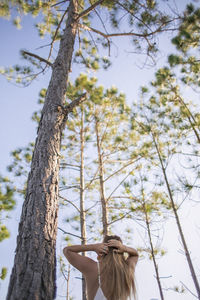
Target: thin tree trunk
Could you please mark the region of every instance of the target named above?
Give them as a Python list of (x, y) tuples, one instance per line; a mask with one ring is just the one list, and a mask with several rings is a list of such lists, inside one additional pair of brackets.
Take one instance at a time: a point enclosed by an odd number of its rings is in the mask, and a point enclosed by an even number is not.
[[(84, 171), (84, 114), (83, 107), (81, 107), (81, 124), (80, 137), (81, 157), (80, 176), (80, 219), (81, 231), (82, 245), (85, 245), (86, 243), (86, 229), (85, 202), (85, 190)], [(86, 285), (85, 279), (83, 275), (82, 276), (82, 298), (83, 300), (87, 300)], [(86, 252), (82, 252), (82, 256), (86, 256)]]
[(51, 300), (55, 298), (56, 292), (56, 286), (55, 282), (56, 278), (56, 246), (58, 203), (59, 158), (62, 130), (64, 127), (65, 116), (61, 108), (65, 102), (65, 95), (67, 84), (68, 76), (71, 66), (71, 62), (77, 28), (77, 24), (75, 20), (77, 9), (77, 1), (71, 0), (68, 9), (68, 18), (63, 36), (61, 40), (58, 55), (53, 66), (51, 79), (49, 84), (38, 130), (38, 134), (33, 155), (30, 174), (29, 172), (25, 201), (23, 205), (17, 240), (17, 245), (15, 259), (8, 290), (7, 300)]
[(198, 298), (200, 300), (200, 288), (195, 271), (193, 265), (190, 255), (182, 229), (178, 214), (173, 197), (170, 187), (168, 179), (166, 172), (159, 149), (157, 143), (153, 134), (152, 134), (155, 147), (158, 155), (162, 170), (165, 181), (167, 188), (170, 200), (171, 200), (172, 207), (175, 217), (178, 229), (181, 239), (182, 243), (185, 253), (186, 257), (189, 267), (193, 281), (197, 292)]
[(97, 144), (98, 159), (99, 167), (99, 171), (100, 189), (101, 202), (102, 210), (102, 214), (103, 232), (103, 236), (107, 235), (108, 233), (108, 210), (107, 203), (105, 195), (104, 178), (104, 169), (102, 156), (101, 149), (100, 141), (98, 124), (98, 120), (96, 118), (95, 123), (96, 138)]
[(66, 300), (70, 300), (70, 299), (69, 296), (70, 298), (69, 291), (69, 282), (70, 278), (71, 266), (72, 265), (68, 264), (68, 270), (67, 275), (68, 273), (67, 278), (67, 291)]
[(199, 134), (196, 129), (195, 127), (196, 125), (196, 121), (192, 113), (185, 102), (184, 103), (183, 99), (178, 95), (175, 96), (178, 98), (180, 104), (184, 106), (187, 111), (187, 117), (190, 124), (195, 135), (197, 139), (197, 142), (200, 143), (200, 138)]
[(156, 259), (154, 253), (154, 248), (151, 235), (150, 225), (148, 216), (146, 208), (145, 203), (143, 203), (143, 207), (145, 215), (145, 221), (147, 226), (147, 230), (150, 244), (152, 257), (153, 259), (154, 266), (156, 274), (156, 279), (157, 281), (160, 294), (161, 300), (164, 300), (164, 297), (161, 284), (160, 279), (158, 268), (158, 266), (156, 262)]

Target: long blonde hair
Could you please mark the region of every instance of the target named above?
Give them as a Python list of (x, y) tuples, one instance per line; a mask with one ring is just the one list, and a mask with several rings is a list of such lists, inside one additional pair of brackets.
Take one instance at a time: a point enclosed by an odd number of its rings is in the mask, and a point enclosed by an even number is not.
[[(136, 289), (135, 284), (134, 271), (128, 264), (123, 254), (118, 253), (114, 251), (116, 249), (113, 247), (109, 247), (109, 251), (108, 254), (104, 255), (101, 260), (101, 266), (102, 266), (101, 270), (102, 286), (105, 286), (108, 292), (106, 296), (108, 300), (126, 300), (133, 293), (135, 299), (136, 296)], [(114, 239), (118, 240), (122, 242), (121, 238), (119, 236), (113, 235), (110, 236), (106, 235), (103, 241), (105, 243), (109, 241), (110, 239)]]

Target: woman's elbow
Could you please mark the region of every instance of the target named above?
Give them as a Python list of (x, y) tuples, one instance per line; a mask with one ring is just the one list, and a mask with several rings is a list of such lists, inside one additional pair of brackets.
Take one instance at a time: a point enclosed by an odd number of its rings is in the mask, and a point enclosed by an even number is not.
[(67, 257), (68, 251), (68, 247), (66, 246), (63, 250), (63, 254)]

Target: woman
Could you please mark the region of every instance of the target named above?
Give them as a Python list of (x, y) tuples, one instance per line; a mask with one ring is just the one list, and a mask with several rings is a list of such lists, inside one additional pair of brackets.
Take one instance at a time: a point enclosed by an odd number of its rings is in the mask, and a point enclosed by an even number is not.
[[(127, 300), (132, 294), (136, 294), (134, 275), (135, 268), (138, 258), (138, 254), (136, 250), (130, 247), (123, 245), (121, 238), (116, 235), (112, 236), (105, 236), (103, 243), (84, 245), (75, 245), (66, 247), (63, 249), (63, 253), (71, 264), (81, 272), (83, 273), (86, 281), (88, 300)], [(83, 256), (77, 253), (86, 251), (96, 251), (98, 262), (96, 262), (90, 258)], [(126, 260), (123, 253), (128, 253), (128, 257)]]

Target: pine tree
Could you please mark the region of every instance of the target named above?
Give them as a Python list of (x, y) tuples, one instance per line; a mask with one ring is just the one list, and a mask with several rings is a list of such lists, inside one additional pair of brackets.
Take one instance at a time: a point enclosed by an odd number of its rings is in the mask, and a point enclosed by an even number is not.
[[(165, 184), (169, 199), (171, 203), (171, 208), (175, 218), (185, 254), (196, 290), (199, 299), (199, 285), (189, 250), (186, 241), (178, 212), (179, 205), (176, 202), (174, 198), (175, 187), (170, 182), (168, 174), (171, 161), (176, 152), (181, 152), (182, 142), (184, 138), (188, 137), (188, 130), (187, 134), (179, 127), (173, 126), (173, 113), (168, 105), (163, 105), (162, 101), (167, 101), (168, 94), (165, 88), (165, 81), (164, 79), (159, 89), (158, 98), (155, 96), (151, 96), (146, 102), (142, 101), (140, 105), (140, 109), (139, 118), (137, 118), (135, 113), (135, 122), (137, 123), (138, 129), (145, 136), (151, 144), (152, 154), (153, 152), (152, 161), (156, 166), (160, 168), (163, 180)], [(175, 116), (181, 118), (182, 111), (180, 109), (179, 115), (177, 115), (176, 105), (172, 107), (176, 112)], [(194, 130), (190, 123), (190, 130)], [(170, 115), (167, 114), (170, 109)], [(159, 97), (161, 93), (163, 96)], [(146, 88), (145, 92), (147, 92)]]
[[(110, 49), (111, 39), (118, 36), (125, 36), (132, 37), (137, 50), (145, 49), (148, 56), (157, 51), (154, 36), (160, 33), (172, 23), (172, 19), (162, 12), (158, 13), (157, 2), (148, 1), (144, 4), (133, 1), (116, 1), (112, 2), (104, 0), (95, 1), (77, 1), (73, 0), (67, 1), (35, 1), (31, 2), (23, 1), (14, 2), (10, 0), (0, 5), (0, 16), (8, 16), (13, 8), (19, 13), (14, 21), (16, 26), (20, 27), (20, 13), (26, 13), (36, 15), (41, 12), (44, 16), (44, 22), (37, 25), (39, 33), (42, 37), (47, 31), (50, 35), (50, 50), (47, 59), (28, 51), (22, 51), (23, 57), (39, 70), (38, 74), (45, 71), (47, 67), (51, 68), (52, 74), (47, 91), (38, 129), (38, 133), (32, 158), (31, 169), (28, 177), (25, 200), (23, 206), (19, 229), (15, 259), (8, 291), (7, 300), (19, 298), (23, 300), (32, 299), (55, 299), (56, 289), (55, 279), (56, 269), (55, 249), (57, 229), (58, 202), (59, 163), (61, 139), (68, 113), (85, 98), (84, 94), (65, 107), (65, 95), (67, 87), (68, 77), (71, 67), (76, 37), (84, 31), (95, 33), (103, 39), (105, 45)], [(106, 11), (113, 26), (116, 30), (112, 33), (103, 32), (99, 29), (93, 28), (89, 18), (98, 6)], [(12, 71), (16, 72), (16, 81), (26, 84), (36, 77), (35, 73), (28, 67), (15, 66), (11, 69), (5, 69), (0, 72), (7, 75)], [(82, 53), (80, 48), (76, 55), (89, 67), (97, 68), (98, 56), (92, 61)], [(118, 26), (120, 18), (123, 12), (127, 13), (128, 30)], [(53, 46), (56, 40), (60, 41), (57, 58), (53, 62), (51, 56)], [(83, 44), (86, 50), (91, 47), (91, 41), (82, 37), (78, 40)], [(107, 59), (102, 59), (104, 63), (108, 64)], [(59, 10), (65, 10), (61, 16)], [(63, 33), (60, 26), (64, 26)]]

